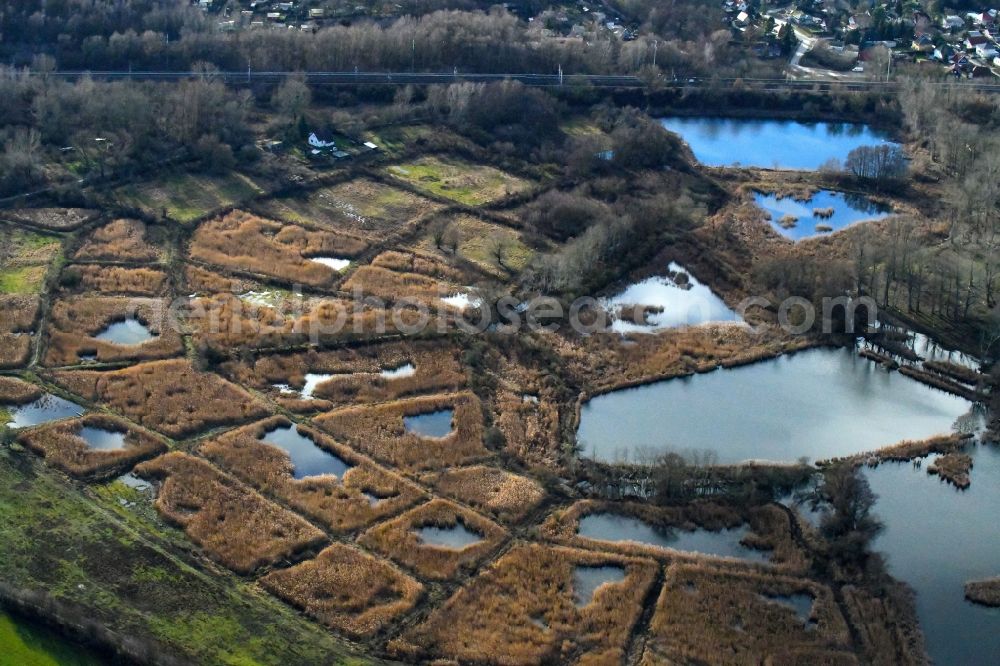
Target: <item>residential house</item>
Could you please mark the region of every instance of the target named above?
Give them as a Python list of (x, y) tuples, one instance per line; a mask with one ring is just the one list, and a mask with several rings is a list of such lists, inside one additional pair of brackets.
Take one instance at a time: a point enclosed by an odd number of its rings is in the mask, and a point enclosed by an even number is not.
[(988, 61), (1000, 54), (1000, 53), (994, 45), (990, 43), (976, 45), (976, 56), (984, 60)]
[(965, 24), (964, 19), (956, 15), (947, 15), (942, 20), (942, 28), (946, 30), (955, 30), (964, 28)]
[(966, 49), (971, 50), (975, 49), (977, 46), (988, 43), (988, 39), (981, 31), (975, 30), (970, 30), (967, 34), (964, 43)]
[(930, 53), (934, 51), (934, 45), (932, 37), (926, 32), (915, 37), (911, 44), (911, 50), (923, 53)]

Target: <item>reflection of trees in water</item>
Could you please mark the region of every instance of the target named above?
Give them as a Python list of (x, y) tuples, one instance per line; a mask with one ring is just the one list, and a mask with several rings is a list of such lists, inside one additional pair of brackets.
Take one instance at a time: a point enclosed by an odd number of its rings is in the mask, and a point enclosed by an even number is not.
[(843, 197), (845, 204), (858, 211), (868, 214), (882, 214), (891, 212), (891, 207), (885, 204), (875, 201), (864, 196), (854, 193), (843, 193)]

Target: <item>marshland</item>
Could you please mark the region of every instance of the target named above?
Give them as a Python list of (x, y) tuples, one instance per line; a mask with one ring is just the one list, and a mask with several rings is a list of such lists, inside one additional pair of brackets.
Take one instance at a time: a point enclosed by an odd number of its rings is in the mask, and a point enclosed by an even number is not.
[[(130, 32), (50, 56), (85, 68), (138, 35), (171, 32), (128, 51), (124, 63), (158, 48), (196, 71), (173, 81), (68, 79), (44, 58), (0, 76), (11, 110), (0, 115), (0, 528), (0, 653), (15, 643), (7, 617), (29, 617), (98, 653), (137, 663), (616, 663), (990, 663), (1000, 625), (992, 600), (1000, 565), (994, 527), (1000, 477), (995, 361), (1000, 352), (996, 194), (998, 99), (961, 86), (934, 87), (909, 70), (889, 89), (711, 87), (646, 62), (656, 51), (676, 66), (710, 36), (712, 60), (733, 57), (717, 26), (670, 43), (650, 41), (663, 26), (636, 20), (637, 39), (609, 38), (612, 67), (556, 16), (530, 22), (509, 9), (436, 11), (405, 21), (313, 17), (315, 30), (212, 31), (218, 10), (185, 7)], [(642, 61), (641, 87), (474, 82), (426, 49), (420, 38), (455, 41), (453, 56), (489, 49), (480, 66), (611, 71)], [(432, 84), (320, 85), (304, 74), (255, 79), (259, 66), (352, 68), (343, 52), (363, 43), (388, 58), (405, 42), (402, 69), (455, 72)], [(618, 28), (631, 8), (601, 9)], [(175, 43), (191, 46), (202, 35), (197, 65)], [(247, 81), (221, 74), (251, 62)], [(449, 20), (470, 30), (451, 37)]]

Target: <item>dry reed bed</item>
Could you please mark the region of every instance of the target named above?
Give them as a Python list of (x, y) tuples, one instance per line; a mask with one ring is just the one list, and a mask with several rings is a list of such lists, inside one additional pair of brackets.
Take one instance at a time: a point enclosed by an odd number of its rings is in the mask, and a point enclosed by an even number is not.
[(327, 228), (358, 233), (374, 238), (383, 239), (386, 235), (403, 230), (413, 222), (442, 208), (441, 204), (370, 179), (360, 178), (317, 190), (306, 197), (274, 198), (262, 204), (262, 208), (268, 215), (294, 223), (305, 221)]
[[(774, 574), (722, 570), (702, 564), (674, 564), (667, 567), (667, 575), (651, 622), (642, 663), (650, 665), (661, 663), (760, 664), (857, 664), (847, 625), (829, 588), (811, 580)], [(795, 610), (772, 599), (805, 593), (813, 598), (810, 614), (810, 627), (797, 616)]]
[(22, 208), (0, 212), (0, 218), (14, 222), (54, 231), (72, 231), (98, 216), (98, 211), (80, 208)]
[(148, 229), (142, 221), (130, 219), (116, 219), (103, 226), (97, 228), (86, 237), (74, 256), (77, 261), (101, 261), (146, 263), (158, 261), (162, 255), (162, 250), (147, 238)]
[(214, 374), (196, 371), (186, 359), (149, 362), (116, 371), (93, 371), (89, 370), (59, 371), (52, 373), (55, 381), (80, 396), (105, 405), (144, 426), (176, 438), (192, 435), (209, 427), (236, 424), (265, 416), (268, 412), (265, 405), (246, 391)]
[(941, 375), (910, 366), (903, 366), (899, 368), (899, 372), (904, 375), (922, 383), (973, 402), (979, 402), (984, 400), (984, 395), (977, 391), (966, 387), (953, 380)]
[[(119, 418), (103, 414), (88, 414), (76, 419), (42, 426), (19, 434), (18, 442), (45, 458), (47, 463), (75, 477), (91, 480), (100, 480), (120, 475), (132, 468), (136, 463), (164, 452), (168, 447), (162, 440), (152, 434), (134, 427)], [(93, 449), (79, 434), (84, 427), (98, 429), (125, 434), (124, 448), (116, 450), (105, 450)]]
[[(468, 664), (503, 664), (508, 666), (551, 663), (602, 664), (623, 664), (630, 635), (642, 611), (643, 602), (655, 579), (658, 566), (649, 560), (532, 544), (518, 545), (462, 588), (422, 624), (409, 630), (389, 646), (403, 660), (413, 662), (422, 659), (440, 658)], [(625, 570), (623, 581), (598, 586), (590, 603), (582, 607), (576, 606), (573, 587), (574, 571), (578, 567), (616, 566)]]
[[(331, 453), (353, 466), (340, 478), (329, 476), (294, 479), (292, 462), (286, 451), (260, 440), (270, 431), (292, 425), (285, 417), (274, 417), (225, 434), (202, 445), (199, 453), (266, 495), (276, 497), (288, 506), (324, 525), (335, 533), (351, 532), (408, 508), (424, 497), (424, 493), (417, 487), (313, 429), (298, 426), (297, 431), (314, 442), (318, 447)], [(369, 493), (381, 499), (374, 505), (364, 493)]]
[(965, 597), (972, 602), (982, 605), (994, 607), (1000, 607), (1000, 577), (995, 578), (968, 582), (964, 585)]
[[(169, 302), (161, 299), (98, 297), (72, 297), (56, 301), (51, 310), (48, 331), (48, 343), (43, 363), (49, 367), (78, 364), (82, 356), (93, 355), (100, 362), (131, 360), (154, 360), (178, 355), (184, 350), (180, 334), (167, 317)], [(154, 338), (136, 345), (124, 345), (102, 340), (95, 337), (110, 325), (133, 317), (147, 327)]]
[[(163, 294), (167, 283), (168, 274), (159, 270), (142, 267), (137, 268), (91, 264), (79, 264), (67, 267), (63, 273), (63, 288), (71, 291), (142, 296), (155, 296)], [(74, 286), (68, 288), (66, 276), (73, 276)]]
[(821, 467), (847, 463), (857, 467), (863, 465), (874, 467), (883, 462), (905, 462), (935, 454), (947, 454), (959, 451), (965, 447), (973, 438), (971, 434), (952, 434), (935, 436), (924, 440), (904, 440), (898, 443), (872, 451), (862, 452), (848, 456), (819, 461), (815, 464)]
[(240, 294), (255, 290), (259, 291), (264, 288), (259, 282), (250, 279), (218, 273), (196, 265), (185, 264), (183, 271), (186, 293), (207, 293), (211, 294), (225, 292)]
[(33, 384), (26, 382), (14, 377), (0, 376), (0, 403), (18, 406), (32, 402), (40, 398), (44, 395), (44, 391), (40, 388)]
[(932, 361), (928, 360), (923, 362), (922, 366), (926, 369), (962, 383), (975, 386), (987, 378), (979, 372), (958, 364), (946, 361)]
[(38, 320), (40, 308), (40, 301), (37, 297), (21, 295), (0, 295), (0, 364), (0, 369), (15, 368), (26, 364), (29, 358), (31, 349), (31, 334)]
[(922, 634), (916, 614), (911, 591), (899, 584), (894, 584), (877, 595), (860, 587), (849, 585), (842, 587), (843, 607), (852, 625), (857, 629), (866, 663), (906, 666), (925, 665), (927, 661)]
[[(395, 401), (377, 405), (349, 407), (323, 414), (314, 419), (315, 423), (331, 434), (379, 460), (397, 466), (414, 470), (433, 470), (474, 462), (488, 457), (489, 452), (483, 444), (483, 415), (479, 399), (471, 391), (453, 394), (429, 396)], [(404, 418), (446, 409), (453, 409), (453, 431), (445, 437), (436, 438), (419, 436), (406, 430)]]
[(181, 527), (187, 535), (213, 558), (234, 571), (245, 574), (300, 554), (323, 543), (325, 538), (322, 532), (295, 514), (267, 500), (242, 483), (224, 475), (203, 460), (180, 452), (172, 452), (137, 466), (134, 473), (144, 478), (161, 481), (154, 505), (165, 519)]
[(970, 472), (973, 466), (973, 462), (970, 455), (962, 453), (948, 453), (936, 459), (927, 469), (928, 474), (936, 475), (960, 489), (966, 489), (971, 485)]
[(423, 594), (424, 586), (389, 563), (348, 545), (336, 543), (319, 553), (315, 559), (304, 562), (287, 569), (271, 572), (260, 580), (262, 586), (291, 605), (302, 610), (329, 628), (355, 638), (365, 638), (373, 635), (395, 619), (413, 608)]
[(506, 390), (499, 390), (495, 399), (495, 408), (498, 413), (495, 418), (494, 424), (504, 435), (506, 451), (528, 465), (555, 468), (558, 464), (560, 453), (560, 443), (559, 430), (560, 422), (559, 403), (535, 395), (538, 401), (526, 400), (523, 393)]
[[(394, 519), (371, 528), (359, 538), (359, 543), (415, 571), (420, 575), (433, 580), (444, 580), (453, 578), (462, 572), (471, 571), (487, 556), (498, 548), (507, 535), (507, 530), (483, 517), (447, 500), (434, 499), (409, 511)], [(422, 542), (416, 530), (425, 527), (451, 528), (460, 525), (480, 536), (481, 540), (458, 549), (444, 547)]]
[(325, 344), (375, 339), (400, 335), (400, 328), (410, 331), (426, 322), (416, 310), (404, 309), (391, 312), (336, 298), (308, 299), (301, 303), (301, 311), (295, 301), (285, 301), (276, 307), (252, 304), (231, 294), (216, 294), (211, 297), (192, 299), (186, 321), (194, 333), (196, 341), (227, 353), (235, 347), (255, 349), (288, 347), (307, 343)]
[(899, 364), (895, 359), (890, 356), (868, 348), (863, 348), (859, 350), (858, 355), (863, 358), (870, 360), (890, 370), (898, 369)]
[(594, 500), (582, 500), (552, 514), (539, 527), (542, 538), (560, 544), (582, 548), (610, 551), (671, 561), (678, 560), (709, 561), (747, 566), (747, 561), (737, 558), (727, 558), (631, 541), (614, 541), (580, 536), (578, 532), (580, 521), (587, 516), (603, 513), (637, 519), (653, 527), (686, 531), (701, 529), (713, 532), (747, 525), (749, 530), (741, 542), (748, 548), (769, 552), (772, 563), (787, 570), (802, 571), (808, 566), (807, 556), (795, 543), (788, 514), (778, 506), (770, 505), (742, 508), (710, 501), (698, 501), (683, 505), (659, 507), (637, 502), (613, 502)]
[(295, 225), (268, 220), (243, 211), (235, 210), (204, 223), (194, 232), (190, 246), (190, 256), (195, 259), (227, 268), (270, 276), (291, 282), (317, 286), (328, 286), (338, 279), (340, 274), (331, 268), (311, 260), (310, 257), (328, 256), (353, 258), (367, 248), (366, 242), (353, 237), (327, 231), (314, 231)]
[(435, 278), (415, 273), (403, 273), (376, 266), (371, 265), (360, 267), (352, 273), (343, 286), (344, 291), (375, 297), (391, 303), (407, 301), (429, 302), (455, 292), (456, 288)]
[[(461, 390), (467, 385), (467, 378), (459, 357), (460, 349), (449, 342), (433, 341), (410, 341), (403, 343), (387, 343), (328, 351), (312, 349), (302, 353), (259, 356), (251, 363), (225, 363), (222, 370), (236, 382), (262, 390), (272, 390), (277, 401), (293, 411), (315, 411), (319, 403), (329, 410), (335, 404), (368, 403), (395, 399), (419, 393)], [(334, 375), (329, 380), (316, 386), (314, 396), (318, 400), (302, 400), (288, 397), (273, 389), (275, 384), (285, 384), (300, 392), (309, 373)], [(381, 372), (401, 368), (407, 364), (413, 365), (413, 375), (390, 378), (382, 376)]]
[(452, 468), (430, 476), (425, 480), (437, 491), (488, 513), (504, 522), (519, 522), (540, 505), (545, 497), (545, 492), (541, 485), (533, 479), (512, 473), (500, 468), (480, 465), (470, 467)]

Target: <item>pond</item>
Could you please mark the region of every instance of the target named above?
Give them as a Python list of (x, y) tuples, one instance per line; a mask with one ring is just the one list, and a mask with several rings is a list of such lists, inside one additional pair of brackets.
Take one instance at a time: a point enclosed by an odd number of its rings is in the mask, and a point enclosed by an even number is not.
[(89, 448), (97, 450), (119, 450), (125, 448), (125, 433), (112, 431), (100, 428), (85, 426), (80, 429), (78, 436), (86, 442)]
[(721, 464), (750, 460), (794, 461), (801, 457), (818, 460), (876, 449), (907, 439), (917, 440), (952, 431), (954, 421), (970, 411), (970, 402), (929, 387), (857, 356), (853, 350), (820, 348), (751, 365), (664, 381), (597, 396), (582, 406), (578, 438), (582, 454), (607, 462), (626, 460), (645, 463), (657, 454), (670, 451), (680, 453), (713, 452)]
[(615, 542), (631, 541), (649, 545), (722, 557), (731, 557), (764, 561), (768, 560), (768, 553), (748, 548), (739, 542), (749, 531), (744, 527), (712, 531), (701, 529), (689, 531), (671, 528), (660, 528), (635, 518), (608, 513), (586, 515), (580, 521), (577, 534), (587, 538)]
[(0, 663), (37, 666), (97, 666), (108, 662), (86, 647), (63, 636), (47, 627), (0, 608)]
[(155, 338), (148, 327), (134, 317), (111, 323), (102, 331), (93, 337), (98, 340), (120, 345), (138, 345)]
[(423, 437), (434, 438), (440, 438), (445, 437), (451, 433), (453, 428), (453, 419), (454, 409), (444, 409), (417, 415), (404, 417), (404, 426), (407, 432)]
[(830, 159), (844, 160), (852, 149), (862, 146), (889, 143), (887, 135), (861, 124), (820, 122), (816, 123), (782, 120), (671, 117), (661, 119), (661, 123), (667, 130), (677, 133), (690, 147), (699, 163), (709, 166), (746, 166), (798, 170), (815, 170)]
[(334, 454), (320, 447), (311, 439), (299, 433), (295, 425), (290, 425), (286, 427), (278, 427), (266, 433), (259, 441), (280, 448), (289, 454), (294, 468), (292, 476), (296, 479), (327, 475), (333, 475), (341, 479), (347, 471), (353, 466)]
[(341, 272), (347, 269), (351, 263), (349, 259), (334, 257), (310, 257), (309, 260), (313, 262), (321, 264), (328, 267), (337, 272)]
[(303, 400), (312, 400), (316, 389), (319, 385), (333, 378), (333, 374), (310, 373), (304, 374), (304, 384), (302, 390), (297, 390), (286, 384), (277, 384), (273, 385), (282, 393), (287, 394), (298, 394)]
[(873, 490), (879, 496), (874, 511), (885, 522), (885, 529), (872, 548), (885, 554), (891, 575), (915, 588), (918, 614), (930, 656), (938, 664), (995, 664), (1000, 650), (1000, 609), (979, 606), (965, 600), (963, 587), (966, 581), (1000, 576), (1000, 531), (997, 527), (997, 509), (1000, 505), (1000, 446), (980, 445), (966, 450), (974, 459), (970, 488), (960, 491), (926, 472), (927, 460), (919, 469), (910, 464), (885, 464), (865, 471)]
[(76, 404), (50, 394), (46, 394), (34, 401), (20, 406), (7, 407), (1, 411), (6, 411), (10, 416), (10, 420), (6, 423), (7, 427), (15, 429), (38, 425), (52, 421), (76, 417), (83, 414), (84, 409)]
[[(827, 190), (820, 190), (812, 195), (810, 199), (801, 201), (789, 196), (779, 197), (774, 194), (755, 193), (755, 203), (770, 215), (770, 226), (780, 234), (792, 240), (800, 240), (840, 230), (856, 222), (881, 219), (892, 213), (890, 208), (861, 196)], [(818, 229), (818, 225), (824, 225), (829, 228), (825, 230)]]
[(482, 536), (469, 530), (461, 522), (451, 527), (425, 526), (414, 530), (424, 544), (451, 549), (459, 550), (483, 540)]
[(416, 369), (412, 363), (406, 363), (394, 368), (384, 369), (380, 372), (380, 376), (388, 380), (398, 379), (411, 377), (415, 375)]
[[(668, 267), (668, 275), (651, 277), (630, 285), (619, 293), (605, 300), (603, 305), (612, 318), (612, 330), (619, 333), (651, 333), (669, 328), (713, 322), (735, 321), (740, 318), (709, 288), (688, 274), (683, 267), (675, 262), (671, 262)], [(628, 312), (635, 307), (650, 308), (645, 314)]]
[(618, 566), (577, 566), (574, 571), (573, 582), (574, 601), (578, 607), (584, 607), (591, 603), (597, 588), (606, 583), (612, 584), (622, 582), (625, 578), (625, 572), (623, 568)]

